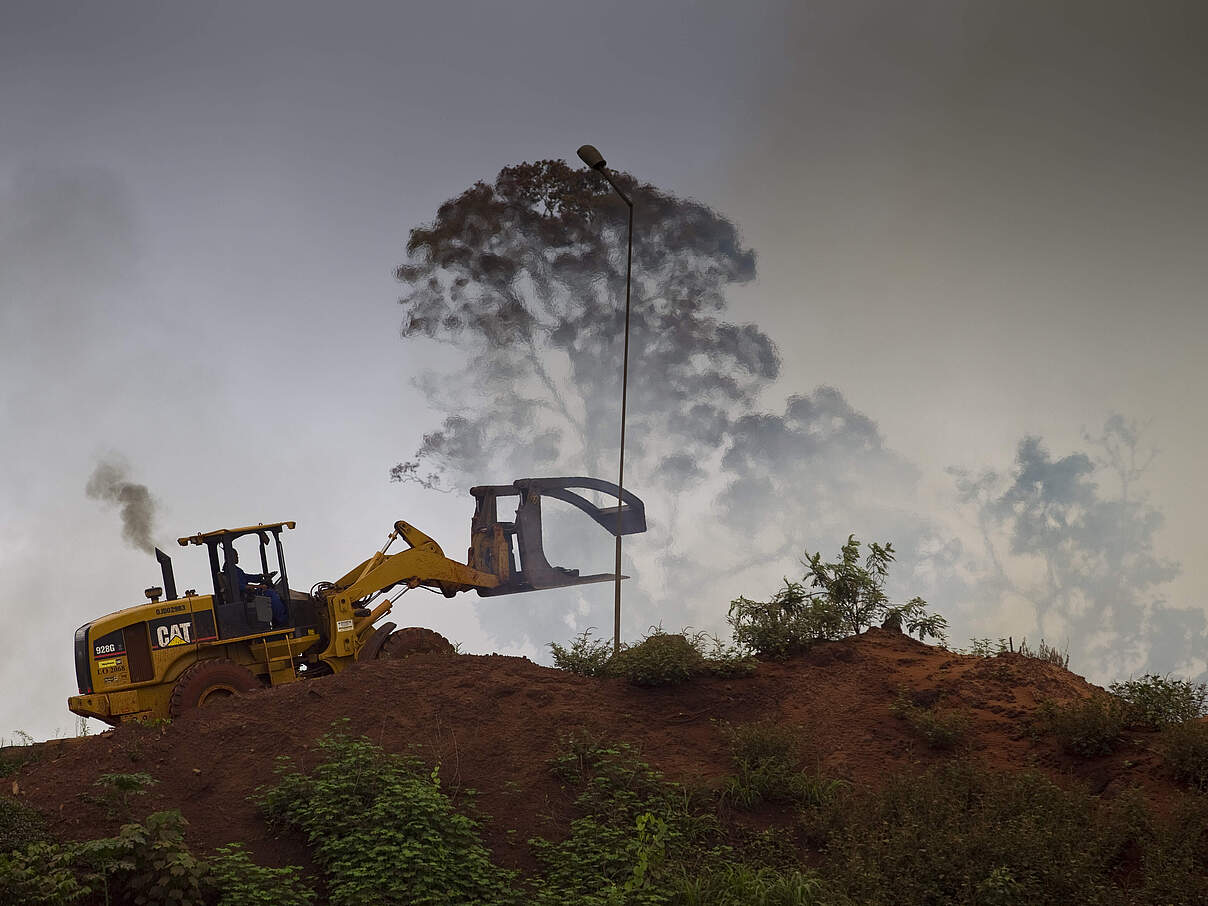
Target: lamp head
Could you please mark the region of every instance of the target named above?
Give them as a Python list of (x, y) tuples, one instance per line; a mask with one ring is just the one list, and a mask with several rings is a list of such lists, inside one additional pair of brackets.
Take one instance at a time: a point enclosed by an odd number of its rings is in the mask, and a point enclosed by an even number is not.
[(579, 148), (577, 153), (581, 160), (591, 168), (597, 170), (603, 170), (606, 164), (605, 160), (601, 154), (593, 145), (585, 144)]

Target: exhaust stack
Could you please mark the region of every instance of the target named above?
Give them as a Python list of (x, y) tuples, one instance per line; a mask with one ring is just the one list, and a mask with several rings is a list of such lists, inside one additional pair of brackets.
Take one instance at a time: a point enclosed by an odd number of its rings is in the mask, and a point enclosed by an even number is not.
[(155, 548), (155, 556), (161, 567), (163, 582), (163, 588), (166, 596), (166, 600), (176, 600), (178, 596), (174, 579), (174, 574), (171, 557), (158, 548)]

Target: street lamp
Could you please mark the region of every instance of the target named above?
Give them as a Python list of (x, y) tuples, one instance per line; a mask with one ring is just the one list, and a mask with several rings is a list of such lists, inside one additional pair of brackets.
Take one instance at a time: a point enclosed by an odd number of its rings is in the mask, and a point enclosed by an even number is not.
[(602, 174), (628, 207), (628, 235), (624, 337), (622, 376), (620, 442), (615, 562), (614, 650), (614, 654), (619, 652), (621, 625), (621, 569), (622, 547), (622, 522), (626, 417), (630, 316), (630, 298), (634, 205), (630, 198), (623, 192), (607, 169), (605, 159), (594, 146), (585, 144), (578, 149), (578, 155), (585, 164)]

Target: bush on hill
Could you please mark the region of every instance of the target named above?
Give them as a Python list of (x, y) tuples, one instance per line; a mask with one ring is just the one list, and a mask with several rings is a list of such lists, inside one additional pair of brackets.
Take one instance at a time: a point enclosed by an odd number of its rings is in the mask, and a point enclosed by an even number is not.
[(803, 808), (819, 806), (829, 802), (846, 784), (841, 781), (824, 779), (816, 772), (807, 772), (798, 753), (801, 747), (798, 730), (769, 722), (722, 727), (728, 738), (736, 774), (726, 780), (721, 791), (721, 800), (748, 810), (764, 802), (788, 803)]
[(1147, 673), (1140, 678), (1111, 684), (1108, 690), (1126, 703), (1126, 719), (1130, 727), (1157, 730), (1202, 717), (1205, 713), (1205, 703), (1208, 698), (1208, 685), (1187, 680), (1176, 680)]
[(336, 729), (316, 742), (321, 760), (308, 775), (296, 770), (288, 758), (279, 759), (277, 784), (263, 793), (262, 804), (271, 821), (303, 833), (327, 882), (332, 906), (359, 906), (363, 903), (508, 904), (516, 902), (512, 886), (513, 874), (494, 865), (480, 837), (477, 822), (457, 812), (440, 787), (438, 767), (428, 769), (416, 758), (388, 754), (364, 738), (353, 738)]
[(916, 597), (901, 605), (892, 605), (884, 591), (890, 563), (895, 559), (892, 544), (872, 543), (862, 565), (860, 561), (861, 542), (852, 535), (842, 547), (839, 561), (824, 563), (820, 553), (805, 552), (806, 575), (801, 583), (785, 579), (784, 587), (765, 603), (741, 597), (731, 603), (728, 620), (739, 648), (765, 656), (783, 658), (802, 651), (818, 641), (839, 639), (856, 634), (873, 625), (880, 624), (903, 629), (925, 641), (929, 636), (945, 644), (947, 623), (941, 615), (928, 613), (924, 599)]
[(1068, 753), (1088, 758), (1106, 755), (1115, 750), (1121, 739), (1127, 723), (1127, 705), (1115, 696), (1097, 695), (1083, 700), (1062, 704), (1047, 701), (1042, 704), (1034, 720), (1035, 728), (1053, 734)]
[(583, 676), (609, 676), (623, 678), (638, 686), (663, 686), (684, 683), (696, 675), (745, 676), (753, 672), (755, 664), (750, 657), (706, 633), (667, 633), (660, 627), (654, 627), (638, 644), (624, 645), (615, 655), (608, 641), (593, 639), (591, 629), (585, 630), (566, 647), (550, 642), (555, 667)]
[[(837, 902), (902, 906), (945, 903), (1098, 904), (1204, 902), (1204, 809), (1163, 822), (1151, 817), (1137, 799), (1127, 796), (1109, 805), (1080, 790), (1067, 790), (1034, 773), (997, 773), (960, 760), (914, 776), (893, 777), (882, 791), (858, 791), (831, 807), (823, 875)], [(1137, 889), (1126, 891), (1115, 879), (1132, 852), (1148, 867), (1143, 880), (1131, 879)]]
[(1188, 721), (1163, 730), (1158, 746), (1166, 764), (1177, 779), (1202, 793), (1208, 792), (1208, 725), (1198, 721)]

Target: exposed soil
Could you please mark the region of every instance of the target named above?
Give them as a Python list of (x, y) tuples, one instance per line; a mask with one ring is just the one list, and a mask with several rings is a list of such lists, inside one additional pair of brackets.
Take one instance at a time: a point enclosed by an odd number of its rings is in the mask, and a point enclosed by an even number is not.
[(313, 741), (342, 718), (353, 734), (364, 734), (391, 752), (413, 751), (429, 762), (439, 761), (445, 790), (476, 789), (476, 808), (487, 817), (484, 836), (501, 864), (527, 869), (533, 867), (525, 841), (532, 836), (560, 837), (567, 826), (572, 798), (550, 774), (547, 764), (568, 732), (584, 729), (604, 740), (629, 742), (673, 780), (714, 786), (732, 770), (720, 721), (736, 724), (767, 720), (801, 727), (805, 756), (819, 763), (824, 774), (875, 786), (891, 773), (949, 757), (930, 750), (889, 708), (902, 693), (939, 710), (960, 709), (971, 716), (970, 748), (990, 765), (1001, 768), (1036, 767), (1062, 782), (1086, 782), (1092, 792), (1107, 794), (1140, 785), (1159, 806), (1176, 793), (1149, 747), (1152, 736), (1136, 732), (1113, 756), (1087, 761), (1064, 756), (1051, 740), (1029, 735), (1028, 718), (1045, 698), (1060, 702), (1094, 695), (1098, 690), (1070, 671), (1017, 654), (985, 659), (954, 654), (889, 631), (873, 629), (857, 637), (817, 646), (804, 656), (783, 662), (762, 662), (753, 677), (737, 679), (700, 678), (674, 688), (642, 689), (619, 680), (584, 678), (513, 657), (420, 655), (404, 660), (357, 664), (341, 673), (223, 701), (159, 727), (127, 725), (98, 736), (45, 743), (39, 759), (20, 770), (13, 789), (22, 800), (46, 813), (56, 831), (68, 838), (90, 838), (113, 833), (125, 818), (90, 800), (99, 774), (147, 772), (159, 782), (134, 805), (137, 818), (160, 808), (179, 808), (189, 822), (189, 841), (199, 853), (230, 841), (243, 841), (261, 863), (310, 865), (300, 839), (272, 836), (249, 798), (257, 787), (271, 783), (278, 754), (307, 765)]

